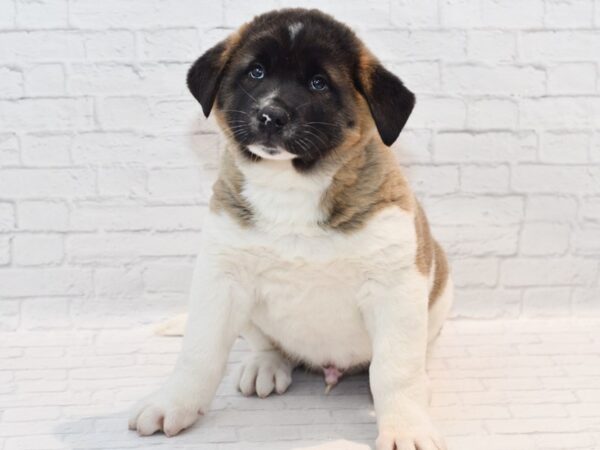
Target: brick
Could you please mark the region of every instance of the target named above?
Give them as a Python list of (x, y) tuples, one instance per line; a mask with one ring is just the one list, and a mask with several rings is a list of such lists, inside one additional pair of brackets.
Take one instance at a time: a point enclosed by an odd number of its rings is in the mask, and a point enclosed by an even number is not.
[(24, 91), (23, 86), (23, 75), (20, 70), (10, 67), (0, 67), (0, 77), (3, 81), (0, 85), (0, 98), (8, 99), (9, 98), (17, 98), (23, 96)]
[(439, 62), (411, 62), (409, 63), (394, 63), (388, 65), (388, 69), (399, 76), (405, 85), (412, 91), (416, 93), (417, 97), (422, 93), (435, 93), (440, 91), (441, 85)]
[(505, 193), (509, 191), (509, 168), (505, 166), (479, 166), (463, 165), (461, 168), (461, 192), (472, 193)]
[(600, 255), (600, 226), (596, 225), (586, 226), (580, 227), (575, 235), (573, 245), (575, 254), (580, 255), (595, 256)]
[(596, 55), (600, 53), (600, 35), (592, 31), (557, 31), (550, 30), (546, 31), (531, 31), (523, 32), (519, 42), (520, 55), (523, 60), (534, 62), (535, 61), (543, 61), (546, 63), (550, 61), (567, 61), (571, 62), (580, 61), (588, 61), (592, 59), (592, 55)]
[(0, 266), (7, 265), (11, 262), (11, 240), (9, 236), (0, 236)]
[(86, 60), (95, 61), (106, 61), (125, 60), (130, 61), (135, 58), (135, 36), (132, 31), (120, 30), (104, 30), (97, 32), (93, 32), (77, 33), (83, 45)]
[(15, 227), (15, 213), (13, 205), (9, 203), (0, 202), (0, 231), (12, 231)]
[(146, 291), (159, 292), (167, 291), (182, 292), (188, 292), (192, 278), (193, 264), (158, 262), (156, 263), (149, 263), (145, 266), (143, 274), (144, 283)]
[(482, 0), (481, 4), (482, 20), (481, 25), (485, 26), (507, 28), (529, 28), (540, 27), (543, 25), (544, 5), (544, 1), (540, 0), (530, 0), (525, 3), (519, 3), (519, 13), (515, 15), (515, 4), (513, 3), (500, 0)]
[(363, 36), (368, 47), (382, 60), (386, 62), (414, 61), (449, 60), (463, 60), (466, 54), (466, 36), (464, 32), (456, 30), (448, 31), (431, 31), (417, 30), (413, 31), (397, 30), (374, 30)]
[[(20, 319), (20, 309), (18, 301), (10, 300), (3, 298), (0, 302), (0, 331), (12, 331), (16, 330), (19, 325)], [(4, 269), (0, 268), (0, 278), (2, 278), (4, 271), (9, 269)], [(3, 291), (3, 295), (7, 295)]]
[(201, 171), (196, 168), (176, 168), (170, 169), (167, 168), (163, 169), (155, 169), (148, 172), (148, 186), (149, 194), (154, 197), (171, 197), (175, 196), (179, 198), (186, 197), (190, 197), (207, 198), (208, 187)]
[(466, 107), (464, 102), (458, 99), (450, 98), (421, 97), (408, 121), (408, 126), (419, 128), (432, 128), (459, 129), (464, 127), (466, 119)]
[(595, 280), (598, 268), (597, 261), (579, 258), (522, 258), (518, 259), (507, 259), (501, 265), (501, 281), (507, 286), (548, 286), (581, 285), (588, 284)]
[(88, 169), (60, 169), (0, 169), (0, 191), (7, 195), (17, 198), (56, 197), (61, 198), (91, 195), (95, 194), (95, 173)]
[(463, 318), (470, 318), (485, 319), (515, 317), (519, 316), (521, 305), (521, 293), (516, 290), (472, 289), (462, 289), (459, 296), (456, 297), (452, 312), (452, 317)]
[(518, 223), (523, 219), (524, 202), (522, 198), (514, 196), (495, 197), (489, 196), (456, 196), (440, 197), (426, 201), (428, 214), (432, 223), (447, 225), (509, 225)]
[(518, 120), (518, 108), (517, 104), (514, 100), (499, 98), (482, 98), (470, 101), (467, 106), (467, 125), (469, 128), (490, 130), (497, 129), (512, 129), (516, 128)]
[(520, 249), (522, 254), (534, 256), (543, 255), (560, 255), (565, 253), (569, 247), (571, 232), (570, 226), (565, 224), (543, 223), (525, 223), (522, 229), (520, 241)]
[(598, 302), (598, 286), (592, 287), (578, 287), (573, 290), (572, 299), (572, 310), (574, 316), (583, 317), (600, 317), (600, 302)]
[[(308, 8), (317, 8), (333, 16), (340, 21), (350, 23), (356, 28), (362, 31), (374, 27), (381, 26), (382, 23), (389, 23), (390, 17), (390, 6), (387, 1), (379, 2), (364, 2), (360, 0), (350, 0), (342, 2), (321, 2), (317, 0), (304, 0), (302, 6)], [(281, 0), (281, 6), (286, 7), (297, 7), (298, 3), (293, 0)], [(244, 21), (247, 21), (249, 17), (245, 17)]]
[(590, 28), (593, 24), (593, 14), (594, 4), (593, 0), (545, 0), (545, 11), (544, 20), (546, 28)]
[(497, 258), (469, 258), (461, 259), (455, 258), (451, 261), (453, 280), (457, 287), (492, 287), (496, 285), (498, 279), (499, 265)]
[(521, 165), (513, 168), (512, 175), (512, 185), (515, 190), (522, 192), (530, 192), (549, 193), (560, 192), (564, 194), (569, 193), (595, 193), (600, 179), (600, 167), (588, 166), (558, 166), (530, 165)]
[(17, 101), (0, 101), (0, 121), (4, 126), (16, 130), (28, 130), (26, 131), (85, 129), (90, 128), (93, 124), (91, 99), (83, 98), (27, 98)]
[(509, 32), (497, 30), (473, 30), (468, 32), (468, 39), (467, 54), (470, 60), (479, 61), (513, 61), (516, 57), (516, 51), (517, 47), (516, 40), (516, 34)]
[(126, 297), (138, 297), (142, 294), (143, 288), (141, 268), (135, 266), (124, 268), (100, 268), (95, 270), (94, 279), (95, 291), (98, 296), (114, 298), (117, 297), (121, 298)]
[(443, 26), (451, 27), (464, 28), (477, 27), (481, 26), (481, 10), (480, 1), (476, 0), (443, 0), (440, 4), (441, 12), (441, 21)]
[(14, 260), (17, 265), (24, 266), (46, 265), (51, 264), (57, 264), (61, 262), (63, 257), (63, 240), (62, 236), (56, 235), (18, 234), (14, 238), (13, 242)]
[(84, 57), (84, 47), (80, 38), (76, 35), (68, 31), (63, 30), (45, 31), (17, 31), (4, 33), (0, 34), (0, 61), (13, 62), (19, 62), (19, 63), (36, 60), (36, 62), (51, 61), (55, 62), (58, 61), (78, 59)]
[(413, 29), (421, 27), (438, 27), (440, 20), (437, 1), (433, 0), (419, 1), (421, 0), (399, 0), (391, 2), (391, 21), (393, 26), (397, 27)]
[(63, 231), (68, 229), (69, 225), (69, 209), (65, 203), (41, 200), (39, 201), (23, 201), (18, 203), (18, 224), (20, 230), (26, 230)]
[(116, 196), (135, 197), (144, 196), (146, 193), (146, 179), (147, 177), (145, 168), (134, 166), (128, 166), (124, 167), (104, 167), (99, 169), (98, 176), (98, 187), (100, 195)]
[(422, 129), (407, 129), (405, 128), (392, 148), (396, 154), (401, 164), (406, 165), (413, 163), (427, 162), (431, 162), (431, 155), (433, 139), (431, 131)]
[(2, 166), (19, 165), (20, 160), (19, 155), (20, 147), (18, 137), (14, 134), (0, 134), (0, 167)]
[(70, 150), (72, 143), (72, 136), (69, 134), (52, 134), (43, 133), (39, 134), (32, 134), (23, 136), (22, 141), (22, 155), (23, 163), (29, 166), (67, 166), (71, 164)]
[(547, 69), (548, 79), (548, 92), (551, 94), (593, 94), (596, 92), (596, 81), (597, 77), (595, 64), (590, 63), (565, 63), (552, 66)]
[(18, 26), (22, 28), (66, 28), (68, 25), (68, 4), (66, 0), (17, 0), (17, 10), (16, 21)]
[(446, 194), (458, 191), (459, 177), (458, 166), (430, 166), (412, 165), (407, 168), (405, 172), (411, 184), (411, 187), (418, 193), (424, 193), (428, 195)]
[(2, 5), (3, 9), (3, 13), (0, 17), (0, 29), (14, 28), (15, 24), (16, 10), (14, 0), (7, 0)]
[(576, 216), (577, 206), (577, 202), (575, 198), (562, 195), (550, 194), (545, 195), (529, 195), (526, 202), (526, 221), (533, 221), (564, 222), (570, 222)]
[(499, 65), (490, 66), (474, 65), (462, 65), (448, 65), (443, 68), (443, 76), (445, 91), (452, 93), (475, 95), (473, 94), (500, 95), (539, 95), (545, 93), (545, 71), (534, 67)]
[(91, 272), (85, 269), (55, 268), (46, 268), (43, 270), (32, 268), (12, 268), (0, 270), (0, 283), (3, 287), (3, 295), (17, 297), (59, 295), (79, 295), (92, 292), (92, 281)]
[(571, 288), (559, 288), (553, 287), (551, 288), (541, 288), (527, 289), (524, 294), (523, 299), (523, 314), (529, 317), (562, 317), (569, 316), (571, 311)]
[[(45, 298), (25, 299), (22, 304), (22, 327), (27, 330), (42, 329), (47, 329), (66, 328), (72, 325), (69, 315), (69, 310), (70, 298)], [(44, 356), (48, 356), (48, 352), (44, 352)]]
[[(433, 220), (434, 230), (434, 234), (439, 240), (447, 251), (452, 255), (472, 256), (509, 255), (513, 255), (517, 251), (519, 226), (484, 226), (480, 225), (466, 226), (438, 226)], [(427, 209), (428, 213), (431, 209)]]
[(559, 133), (547, 132), (542, 135), (540, 147), (540, 157), (543, 162), (558, 163), (587, 163), (588, 157), (590, 146), (590, 135), (586, 133)]
[(534, 161), (536, 157), (537, 139), (534, 133), (522, 132), (517, 134), (506, 132), (489, 132), (473, 133), (457, 131), (458, 132), (442, 132), (437, 134), (435, 138), (434, 160), (440, 162), (488, 162), (525, 161)]
[(60, 96), (66, 94), (66, 78), (63, 65), (59, 63), (48, 63), (44, 64), (37, 64), (28, 68), (25, 72), (25, 89), (28, 96)]
[(200, 56), (198, 32), (195, 28), (189, 29), (164, 29), (144, 31), (141, 32), (141, 57), (148, 60), (171, 61), (189, 61)]

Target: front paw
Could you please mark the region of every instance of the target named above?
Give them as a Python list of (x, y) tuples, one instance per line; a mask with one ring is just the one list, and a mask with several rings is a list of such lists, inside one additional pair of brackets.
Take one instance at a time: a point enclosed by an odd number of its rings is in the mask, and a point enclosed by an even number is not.
[(163, 431), (166, 436), (171, 437), (193, 424), (203, 412), (196, 396), (187, 390), (166, 385), (156, 392), (138, 402), (132, 409), (128, 424), (130, 430), (136, 430), (140, 436), (148, 436), (158, 431)]
[(259, 351), (252, 353), (244, 363), (240, 373), (239, 382), (239, 389), (244, 395), (248, 396), (256, 393), (259, 397), (264, 398), (271, 394), (274, 390), (279, 394), (283, 394), (291, 384), (292, 378), (291, 374), (293, 369), (292, 364), (282, 356), (280, 352), (273, 350), (271, 351)]
[(427, 426), (422, 428), (409, 426), (407, 427), (393, 427), (381, 428), (376, 443), (376, 450), (447, 450), (444, 440), (433, 427)]

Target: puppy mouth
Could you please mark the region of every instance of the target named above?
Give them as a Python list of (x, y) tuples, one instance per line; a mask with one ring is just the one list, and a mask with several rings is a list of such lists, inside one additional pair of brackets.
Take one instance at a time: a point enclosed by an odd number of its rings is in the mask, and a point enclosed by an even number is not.
[(299, 156), (289, 152), (283, 148), (278, 146), (267, 146), (255, 144), (253, 145), (247, 145), (247, 148), (251, 153), (264, 159), (284, 161), (287, 160), (291, 160)]

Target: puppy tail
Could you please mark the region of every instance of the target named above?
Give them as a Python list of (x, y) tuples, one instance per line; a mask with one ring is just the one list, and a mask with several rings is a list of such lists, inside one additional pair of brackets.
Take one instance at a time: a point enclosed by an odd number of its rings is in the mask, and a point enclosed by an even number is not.
[(184, 313), (174, 317), (158, 325), (155, 329), (155, 334), (162, 336), (182, 336), (184, 333), (188, 315)]

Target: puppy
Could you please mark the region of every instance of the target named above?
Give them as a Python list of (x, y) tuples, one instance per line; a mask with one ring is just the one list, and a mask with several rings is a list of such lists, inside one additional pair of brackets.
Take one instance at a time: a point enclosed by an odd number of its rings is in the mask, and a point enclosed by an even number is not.
[(444, 253), (430, 233), (426, 218), (388, 146), (395, 141), (413, 109), (415, 97), (396, 76), (384, 68), (349, 28), (317, 10), (289, 9), (262, 14), (201, 56), (188, 71), (188, 87), (208, 117), (212, 111), (229, 141), (214, 188), (192, 284), (189, 317), (181, 354), (173, 373), (160, 390), (138, 403), (128, 424), (142, 436), (161, 430), (169, 437), (190, 426), (209, 406), (222, 377), (231, 346), (241, 334), (253, 350), (240, 375), (239, 388), (243, 394), (265, 397), (274, 392), (281, 394), (291, 385), (293, 368), (300, 363), (324, 372), (326, 385), (333, 386), (345, 372), (368, 367), (378, 426), (377, 450), (445, 448), (427, 413), (428, 385), (425, 369), (427, 348), (438, 334), (452, 302), (452, 286)]

